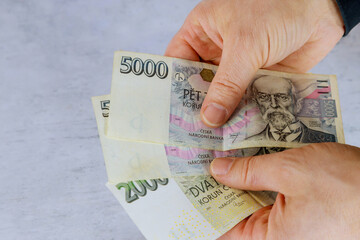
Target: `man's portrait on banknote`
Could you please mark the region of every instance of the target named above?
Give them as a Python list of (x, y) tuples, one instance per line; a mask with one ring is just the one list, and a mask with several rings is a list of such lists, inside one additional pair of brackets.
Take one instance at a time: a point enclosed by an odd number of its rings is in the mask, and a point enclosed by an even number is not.
[[(267, 124), (265, 128), (260, 132), (246, 139), (249, 140), (257, 141), (262, 140), (268, 140), (288, 142), (314, 143), (323, 142), (335, 142), (335, 136), (332, 134), (312, 129), (305, 125), (302, 121), (297, 118), (297, 114), (301, 111), (302, 105), (302, 99), (297, 96), (295, 87), (289, 79), (277, 76), (260, 76), (253, 81), (250, 89), (253, 95), (253, 98), (259, 109), (263, 119)], [(264, 153), (268, 153), (269, 149), (260, 149)]]

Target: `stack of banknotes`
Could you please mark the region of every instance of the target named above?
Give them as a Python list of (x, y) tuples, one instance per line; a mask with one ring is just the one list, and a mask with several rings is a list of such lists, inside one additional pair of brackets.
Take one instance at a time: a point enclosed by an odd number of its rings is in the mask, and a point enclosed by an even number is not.
[(209, 167), (212, 160), (217, 157), (240, 157), (267, 154), (319, 142), (337, 142), (344, 143), (344, 139), (336, 77), (332, 75), (302, 74), (292, 74), (263, 70), (259, 70), (234, 113), (225, 125), (216, 129), (207, 128), (200, 120), (200, 110), (210, 84), (217, 70), (217, 66), (204, 63), (147, 54), (117, 51), (114, 58), (111, 94), (92, 98), (95, 113), (108, 176), (107, 186), (115, 196), (147, 239), (216, 239), (255, 211), (274, 202), (274, 194), (270, 192), (255, 192), (233, 189), (223, 185), (209, 175)]

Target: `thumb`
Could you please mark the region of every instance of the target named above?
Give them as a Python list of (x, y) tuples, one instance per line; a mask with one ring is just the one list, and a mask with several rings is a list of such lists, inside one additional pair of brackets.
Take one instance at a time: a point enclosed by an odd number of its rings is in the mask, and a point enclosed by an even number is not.
[(238, 158), (218, 158), (213, 160), (210, 167), (211, 175), (218, 181), (227, 186), (239, 189), (247, 190), (260, 191), (264, 190), (280, 192), (284, 194), (289, 193), (293, 187), (294, 181), (298, 182), (299, 174), (296, 174), (296, 169), (300, 168), (296, 165), (301, 161), (292, 161), (294, 154), (290, 149), (283, 152), (266, 155)]
[(239, 103), (246, 89), (253, 78), (260, 65), (258, 63), (255, 59), (256, 54), (252, 53), (243, 49), (248, 49), (250, 48), (245, 48), (236, 44), (229, 48), (224, 47), (219, 67), (215, 76), (209, 87), (208, 92), (202, 106), (201, 113), (202, 120), (208, 127), (219, 127), (225, 123), (231, 115)]

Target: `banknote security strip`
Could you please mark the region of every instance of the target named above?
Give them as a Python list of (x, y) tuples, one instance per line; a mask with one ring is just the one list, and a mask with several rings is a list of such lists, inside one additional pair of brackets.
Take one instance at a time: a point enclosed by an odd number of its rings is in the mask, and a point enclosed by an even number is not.
[[(164, 144), (175, 147), (187, 147), (220, 151), (258, 147), (298, 147), (308, 143), (329, 141), (338, 142), (344, 142), (336, 78), (332, 75), (302, 74), (294, 74), (259, 70), (241, 102), (228, 122), (222, 127), (215, 129), (208, 128), (200, 120), (200, 110), (208, 88), (217, 70), (217, 66), (209, 64), (167, 57), (145, 54), (119, 51), (115, 52), (111, 93), (111, 99), (112, 105), (106, 135), (111, 138), (137, 142), (146, 142)], [(284, 119), (296, 120), (303, 134), (293, 139), (289, 136), (287, 141), (278, 141), (277, 137), (268, 136), (265, 132), (274, 130), (269, 128), (275, 126), (279, 122), (288, 120)], [(272, 100), (282, 112), (283, 116), (268, 107)], [(267, 94), (275, 89), (279, 91), (272, 94)], [(291, 127), (287, 131), (292, 131)]]

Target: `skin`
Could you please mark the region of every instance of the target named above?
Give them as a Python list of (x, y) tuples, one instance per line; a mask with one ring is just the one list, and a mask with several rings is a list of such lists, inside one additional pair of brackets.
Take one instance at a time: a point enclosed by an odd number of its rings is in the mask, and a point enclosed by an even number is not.
[(212, 162), (211, 171), (216, 180), (228, 186), (241, 189), (254, 190), (267, 190), (279, 192), (274, 205), (261, 209), (237, 225), (220, 238), (220, 240), (245, 239), (293, 239), (306, 240), (315, 239), (360, 239), (360, 173), (360, 149), (355, 147), (336, 143), (320, 143), (306, 146), (302, 148), (286, 150), (280, 153), (244, 158), (232, 158), (216, 159)]
[[(202, 61), (220, 65), (201, 108), (201, 116), (204, 123), (210, 127), (218, 127), (225, 123), (236, 107), (256, 72), (260, 68), (289, 72), (307, 72), (326, 56), (341, 38), (344, 33), (344, 25), (335, 1), (331, 0), (207, 0), (198, 4), (189, 14), (181, 28), (169, 44), (164, 55), (197, 61)], [(221, 239), (360, 239), (360, 148), (334, 143), (320, 143), (269, 155), (246, 158), (231, 158), (215, 159), (211, 166), (211, 173), (220, 182), (232, 187), (251, 190), (268, 190), (280, 192), (274, 205), (261, 209), (226, 233)]]
[(203, 61), (219, 65), (218, 70), (211, 84), (201, 110), (201, 116), (204, 123), (210, 127), (218, 127), (224, 124), (237, 106), (247, 87), (258, 69), (262, 68), (290, 72), (306, 72), (324, 58), (341, 38), (344, 33), (344, 26), (337, 6), (333, 0), (294, 0), (290, 1), (278, 0), (208, 0), (199, 3), (190, 13), (181, 28), (168, 45), (165, 55), (175, 57), (197, 61)]

